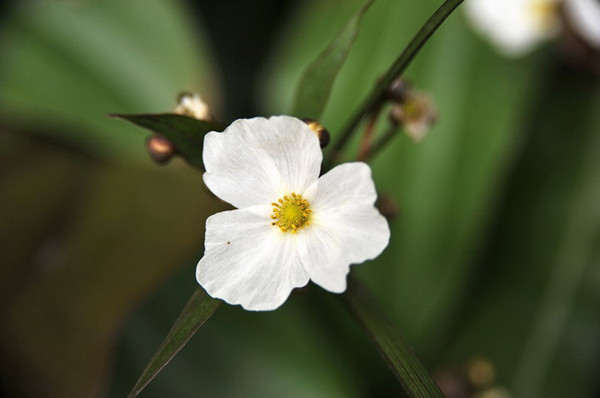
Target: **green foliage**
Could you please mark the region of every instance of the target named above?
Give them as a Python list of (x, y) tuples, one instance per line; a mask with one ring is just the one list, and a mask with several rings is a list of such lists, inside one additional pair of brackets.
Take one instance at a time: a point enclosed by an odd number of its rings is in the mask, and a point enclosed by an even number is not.
[(192, 26), (177, 2), (150, 0), (142, 7), (116, 0), (86, 2), (78, 5), (70, 1), (47, 2), (18, 2), (8, 17), (3, 19), (3, 33), (0, 39), (1, 56), (0, 71), (0, 116), (19, 126), (34, 127), (40, 124), (50, 127), (60, 126), (60, 129), (36, 129), (38, 135), (78, 146), (101, 158), (126, 162), (141, 162), (147, 159), (143, 145), (144, 137), (133, 128), (106, 118), (109, 113), (165, 112), (175, 108), (177, 94), (181, 91), (198, 91), (206, 98), (216, 102), (217, 82), (206, 42), (197, 28)]
[[(589, 318), (591, 308), (597, 307), (598, 267), (597, 237), (600, 212), (598, 201), (600, 193), (597, 176), (600, 146), (598, 140), (600, 99), (597, 77), (583, 73), (577, 73), (559, 61), (542, 75), (543, 83), (533, 101), (535, 110), (521, 128), (530, 138), (512, 172), (509, 187), (510, 196), (502, 202), (492, 238), (494, 243), (485, 249), (483, 260), (487, 268), (470, 294), (473, 300), (472, 308), (456, 326), (460, 337), (453, 342), (449, 351), (451, 358), (461, 357), (465, 351), (479, 351), (497, 361), (499, 371), (519, 396), (592, 396), (595, 386), (595, 370), (599, 359), (595, 353), (582, 353), (577, 347), (584, 335), (587, 341), (597, 341), (600, 331), (598, 322)], [(488, 344), (491, 337), (496, 344)]]
[(402, 338), (396, 329), (377, 305), (367, 289), (356, 278), (350, 278), (348, 289), (343, 296), (350, 310), (361, 324), (395, 375), (402, 384), (408, 396), (425, 398), (438, 397), (445, 397), (416, 356), (412, 349)]
[(334, 82), (346, 59), (359, 32), (361, 19), (374, 0), (370, 0), (365, 3), (356, 14), (351, 18), (343, 29), (316, 58), (313, 62), (308, 65), (297, 86), (294, 105), (290, 114), (300, 117), (307, 117), (318, 121), (327, 104)]

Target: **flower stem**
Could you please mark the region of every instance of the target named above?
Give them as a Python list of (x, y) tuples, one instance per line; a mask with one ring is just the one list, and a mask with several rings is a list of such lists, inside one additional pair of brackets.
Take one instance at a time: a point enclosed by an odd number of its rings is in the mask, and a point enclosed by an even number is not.
[(350, 275), (348, 281), (348, 290), (341, 296), (351, 312), (364, 329), (392, 371), (401, 383), (409, 397), (420, 398), (444, 397), (438, 386), (429, 375), (427, 371), (415, 355), (412, 348), (396, 333), (394, 328), (377, 304), (369, 291), (360, 281)]
[(397, 123), (390, 123), (387, 129), (381, 136), (381, 137), (372, 143), (370, 150), (370, 154), (371, 158), (375, 157), (391, 140), (397, 133), (401, 128)]
[(360, 161), (367, 162), (371, 153), (371, 149), (375, 127), (378, 118), (381, 112), (381, 106), (377, 106), (372, 112), (363, 135), (357, 158)]
[(328, 158), (325, 163), (327, 170), (340, 154), (351, 137), (357, 126), (364, 117), (383, 102), (385, 92), (392, 81), (404, 73), (406, 69), (423, 46), (432, 35), (443, 22), (463, 0), (446, 0), (426, 22), (399, 56), (387, 70), (377, 84), (371, 91), (362, 104), (349, 121), (332, 147)]

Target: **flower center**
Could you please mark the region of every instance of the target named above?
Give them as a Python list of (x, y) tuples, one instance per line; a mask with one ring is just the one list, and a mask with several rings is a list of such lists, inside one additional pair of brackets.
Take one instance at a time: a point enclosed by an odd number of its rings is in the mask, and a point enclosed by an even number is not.
[(298, 194), (293, 192), (289, 195), (286, 195), (272, 203), (273, 209), (273, 213), (270, 217), (274, 220), (271, 225), (279, 227), (282, 232), (289, 232), (296, 233), (297, 231), (305, 226), (310, 225), (309, 221), (311, 210), (308, 201)]
[(534, 22), (539, 29), (545, 31), (549, 31), (555, 26), (559, 7), (558, 2), (551, 2), (540, 0), (534, 0), (530, 6), (530, 14)]

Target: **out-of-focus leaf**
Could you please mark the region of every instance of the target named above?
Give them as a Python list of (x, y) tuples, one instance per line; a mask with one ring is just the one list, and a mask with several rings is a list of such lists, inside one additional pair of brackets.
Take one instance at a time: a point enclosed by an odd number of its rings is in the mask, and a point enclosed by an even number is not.
[(202, 288), (198, 288), (194, 293), (187, 303), (166, 337), (163, 342), (146, 367), (128, 397), (136, 397), (144, 388), (171, 360), (185, 345), (202, 325), (214, 312), (218, 307), (221, 302), (208, 296)]
[(359, 32), (360, 23), (364, 14), (375, 0), (368, 0), (361, 8), (350, 20), (343, 29), (306, 69), (297, 86), (294, 103), (291, 114), (301, 117), (309, 117), (318, 121), (327, 104), (331, 90), (338, 74), (342, 67)]
[(168, 112), (175, 107), (177, 94), (181, 91), (197, 91), (211, 103), (211, 108), (218, 108), (217, 83), (208, 44), (201, 26), (193, 26), (184, 5), (180, 1), (147, 0), (143, 5), (115, 0), (100, 1), (13, 2), (3, 19), (0, 31), (0, 117), (29, 130), (40, 124), (61, 128), (37, 132), (85, 148), (97, 156), (107, 159), (151, 165), (144, 150), (143, 139), (131, 126), (113, 123), (104, 116), (109, 113)]
[(514, 396), (541, 397), (592, 397), (597, 390), (597, 367), (600, 360), (598, 345), (600, 330), (597, 314), (600, 301), (598, 270), (598, 233), (600, 229), (600, 188), (598, 181), (600, 152), (598, 108), (600, 104), (600, 86), (597, 77), (584, 74), (551, 58), (542, 77), (544, 83), (537, 92), (535, 105), (520, 133), (530, 137), (513, 171), (496, 219), (495, 228), (481, 261), (483, 273), (465, 303), (464, 316), (456, 320), (456, 336), (447, 355), (455, 361), (470, 353), (487, 357), (495, 365), (500, 383), (506, 385)]
[[(196, 259), (201, 251), (206, 217), (222, 208), (205, 190), (198, 172), (187, 167), (142, 169), (135, 167), (121, 167), (88, 161), (79, 164), (59, 150), (46, 148), (33, 162), (26, 157), (2, 171), (4, 182), (9, 176), (27, 173), (32, 177), (10, 186), (10, 195), (3, 195), (3, 209), (14, 209), (14, 214), (33, 214), (46, 209), (58, 214), (47, 214), (40, 218), (41, 237), (34, 237), (39, 242), (21, 265), (29, 269), (26, 279), (15, 289), (11, 289), (11, 298), (1, 306), (3, 326), (0, 332), (0, 364), (6, 388), (13, 396), (96, 396), (105, 387), (115, 335), (124, 318), (144, 297), (189, 260)], [(41, 184), (33, 175), (51, 177), (54, 169), (66, 163), (70, 169), (79, 170), (66, 193), (70, 195), (63, 206), (28, 207), (40, 196), (56, 195), (50, 189), (53, 185)], [(20, 218), (33, 225), (23, 217), (10, 216), (7, 223), (0, 223), (1, 237), (20, 234)], [(17, 249), (9, 239), (1, 243), (3, 254)], [(46, 219), (53, 219), (52, 229), (45, 227)], [(22, 382), (33, 378), (39, 382), (33, 383)], [(58, 188), (65, 184), (57, 178)]]
[(353, 315), (363, 327), (382, 356), (397, 378), (402, 384), (409, 397), (427, 398), (444, 396), (414, 353), (412, 348), (402, 338), (378, 306), (366, 287), (355, 278), (349, 278), (348, 291), (342, 296)]
[(207, 132), (222, 129), (213, 123), (178, 114), (112, 114), (113, 117), (124, 119), (144, 128), (159, 134), (171, 141), (180, 155), (188, 162), (199, 169), (203, 169), (202, 154), (204, 136)]
[[(52, 256), (53, 247), (58, 239), (49, 239), (48, 236), (59, 232), (57, 227), (67, 215), (69, 207), (67, 203), (70, 197), (74, 197), (78, 190), (79, 180), (89, 168), (91, 162), (73, 153), (65, 153), (61, 156), (50, 153), (41, 145), (36, 145), (29, 139), (15, 134), (2, 131), (0, 135), (0, 144), (5, 152), (0, 159), (0, 196), (2, 204), (0, 211), (0, 251), (2, 259), (2, 271), (0, 277), (0, 307), (8, 306), (15, 296), (39, 271), (37, 267), (44, 257)], [(32, 187), (36, 187), (35, 194), (32, 194)]]

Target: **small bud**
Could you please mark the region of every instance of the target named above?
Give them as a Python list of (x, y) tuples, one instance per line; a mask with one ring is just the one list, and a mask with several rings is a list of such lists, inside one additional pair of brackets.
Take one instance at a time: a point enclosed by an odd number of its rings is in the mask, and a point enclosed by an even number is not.
[(397, 204), (390, 196), (384, 195), (380, 195), (376, 202), (376, 207), (385, 218), (389, 221), (391, 221), (397, 218), (399, 213), (399, 209)]
[(434, 380), (446, 398), (463, 398), (472, 396), (472, 389), (468, 381), (462, 373), (453, 369), (437, 370), (432, 376)]
[(154, 135), (149, 137), (146, 141), (146, 146), (151, 157), (156, 163), (163, 165), (170, 161), (175, 154), (175, 149), (172, 143), (168, 140), (163, 137), (158, 135)]
[(304, 118), (303, 120), (308, 126), (317, 136), (319, 139), (321, 149), (324, 148), (329, 144), (330, 140), (330, 135), (328, 131), (318, 122), (308, 118)]
[(398, 78), (393, 81), (389, 86), (386, 91), (386, 97), (394, 102), (401, 103), (405, 101), (407, 97), (411, 94), (412, 90), (412, 86), (409, 82), (402, 78)]
[(174, 111), (175, 113), (195, 118), (201, 120), (211, 120), (210, 110), (208, 106), (202, 99), (199, 94), (195, 94), (184, 92), (179, 95), (178, 100), (178, 104)]
[(466, 375), (471, 384), (478, 389), (488, 388), (494, 384), (496, 373), (494, 366), (489, 360), (479, 357), (475, 357), (468, 362), (466, 368)]
[(413, 141), (417, 143), (421, 141), (436, 122), (438, 113), (435, 104), (432, 99), (428, 94), (417, 92), (411, 92), (402, 103), (398, 103), (392, 106), (389, 116), (392, 122), (402, 125), (406, 133)]

